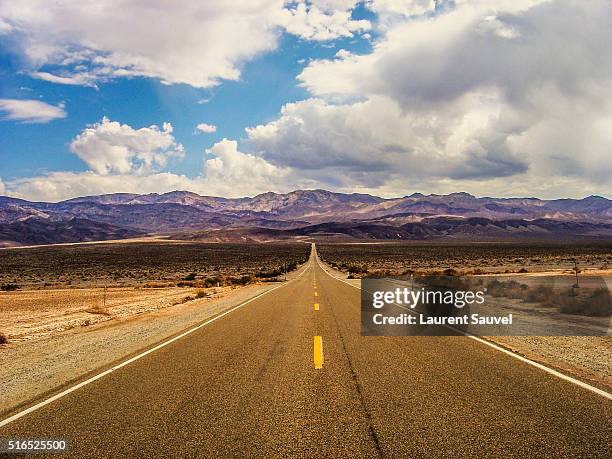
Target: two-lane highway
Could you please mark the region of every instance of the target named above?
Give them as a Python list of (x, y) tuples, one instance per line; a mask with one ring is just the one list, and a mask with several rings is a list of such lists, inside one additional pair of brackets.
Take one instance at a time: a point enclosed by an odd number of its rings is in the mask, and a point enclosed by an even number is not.
[(212, 322), (1, 427), (0, 438), (64, 438), (69, 442), (72, 455), (83, 457), (253, 456), (346, 457), (489, 457), (549, 456), (612, 457), (612, 408), (610, 400), (466, 337), (360, 337), (360, 291), (329, 275), (318, 265), (315, 249), (301, 276)]

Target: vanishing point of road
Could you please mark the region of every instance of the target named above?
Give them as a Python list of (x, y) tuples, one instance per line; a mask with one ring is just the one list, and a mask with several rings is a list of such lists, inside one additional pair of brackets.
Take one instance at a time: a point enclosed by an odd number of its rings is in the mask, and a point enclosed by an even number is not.
[(328, 274), (318, 262), (314, 245), (311, 256), (298, 277), (209, 323), (1, 427), (0, 438), (63, 438), (70, 444), (69, 455), (81, 457), (521, 457), (612, 457), (612, 402), (608, 399), (465, 336), (431, 337), (361, 337), (360, 332), (360, 290)]

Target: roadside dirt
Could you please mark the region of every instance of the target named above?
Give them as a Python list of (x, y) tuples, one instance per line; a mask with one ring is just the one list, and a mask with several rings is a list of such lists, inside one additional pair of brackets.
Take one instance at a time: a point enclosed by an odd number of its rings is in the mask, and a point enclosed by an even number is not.
[(542, 337), (537, 336), (508, 336), (504, 337), (486, 337), (487, 339), (528, 358), (577, 377), (582, 380), (607, 389), (612, 389), (612, 337), (608, 336), (601, 337), (567, 336)]
[(231, 287), (205, 289), (185, 288), (108, 288), (106, 291), (102, 288), (33, 290), (28, 291), (4, 292), (0, 294), (0, 329), (8, 338), (10, 342), (26, 341), (40, 338), (77, 327), (89, 327), (103, 322), (116, 321), (135, 315), (162, 309), (195, 299), (198, 293), (210, 299), (218, 298), (226, 294)]

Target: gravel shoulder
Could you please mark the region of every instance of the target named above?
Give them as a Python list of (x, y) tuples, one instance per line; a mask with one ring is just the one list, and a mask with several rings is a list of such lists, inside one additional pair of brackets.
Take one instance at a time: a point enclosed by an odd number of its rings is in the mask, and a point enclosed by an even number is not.
[[(116, 306), (123, 314), (118, 314), (111, 320), (104, 320), (87, 326), (61, 327), (23, 339), (12, 341), (5, 345), (0, 345), (0, 367), (2, 371), (2, 389), (0, 393), (0, 413), (3, 417), (40, 398), (58, 391), (64, 387), (99, 371), (129, 356), (154, 345), (277, 286), (276, 281), (221, 291), (212, 296), (151, 310), (143, 310), (141, 300), (135, 301), (136, 307), (128, 309), (126, 303)], [(288, 280), (298, 276), (304, 267), (288, 275)]]

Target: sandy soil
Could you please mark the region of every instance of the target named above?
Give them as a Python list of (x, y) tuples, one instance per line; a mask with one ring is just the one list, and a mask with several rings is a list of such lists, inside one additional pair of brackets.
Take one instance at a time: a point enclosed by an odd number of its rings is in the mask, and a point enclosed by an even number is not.
[(107, 288), (105, 305), (105, 293), (103, 288), (71, 289), (30, 290), (0, 293), (0, 331), (7, 335), (10, 342), (30, 340), (77, 327), (86, 327), (103, 322), (118, 320), (134, 315), (158, 310), (184, 302), (188, 298), (195, 298), (198, 292), (203, 292), (207, 297), (216, 298), (225, 294), (231, 287), (202, 289), (173, 287), (175, 288)]
[(504, 337), (486, 337), (491, 341), (499, 344), (532, 360), (540, 362), (566, 373), (572, 374), (580, 379), (608, 389), (612, 389), (612, 337), (608, 336), (595, 337), (575, 336), (558, 336), (550, 337), (528, 336), (508, 336)]

